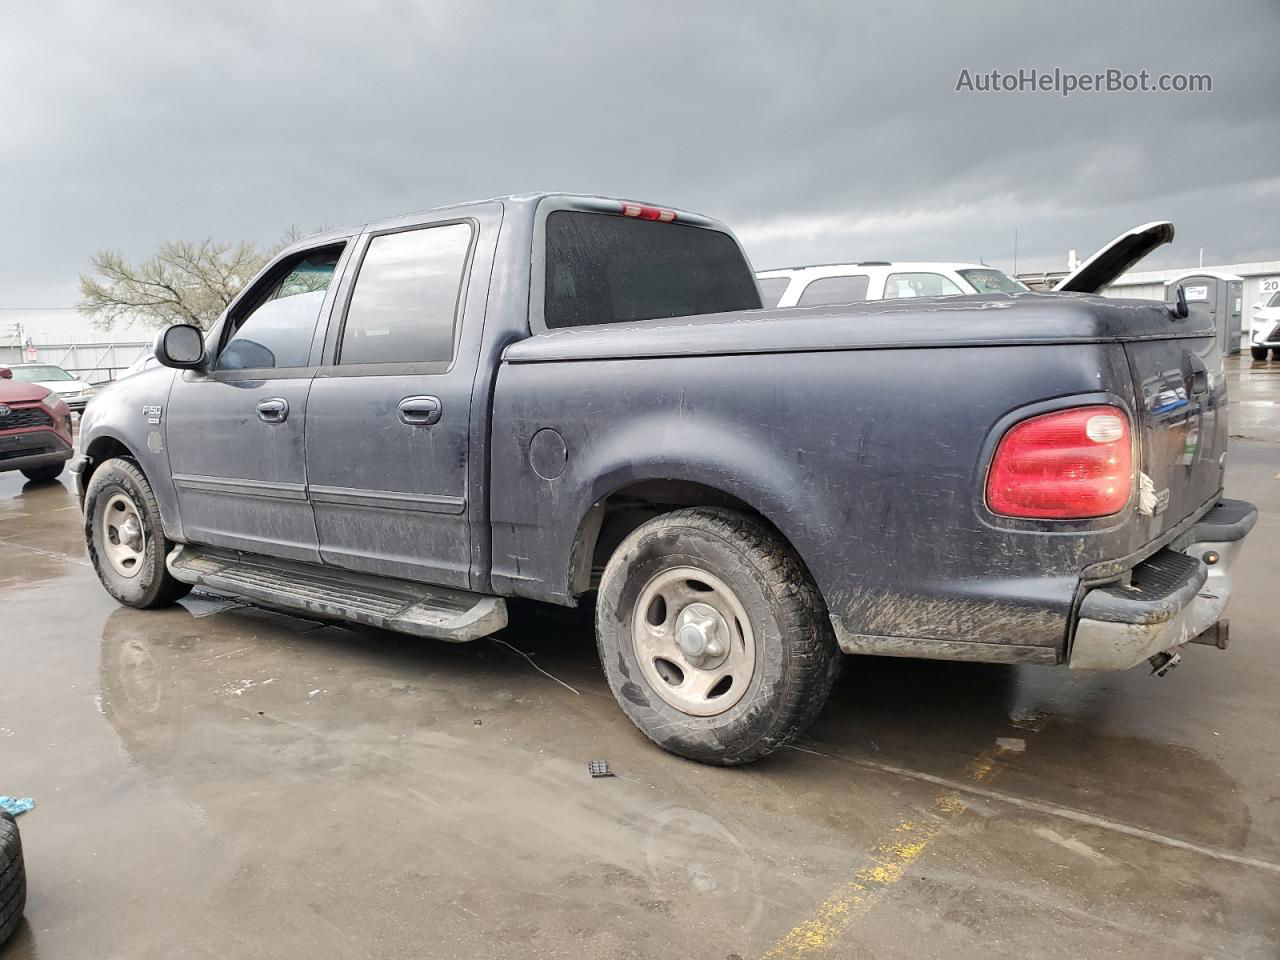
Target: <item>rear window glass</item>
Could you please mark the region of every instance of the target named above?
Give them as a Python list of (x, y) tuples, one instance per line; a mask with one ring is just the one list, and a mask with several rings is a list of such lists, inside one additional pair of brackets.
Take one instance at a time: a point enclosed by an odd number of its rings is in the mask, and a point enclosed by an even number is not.
[(807, 285), (796, 305), (802, 306), (847, 303), (866, 300), (869, 283), (869, 275), (851, 275), (816, 279)]
[(757, 282), (760, 290), (762, 305), (767, 308), (776, 307), (790, 284), (790, 277), (760, 278)]
[(544, 319), (549, 329), (760, 308), (761, 300), (754, 276), (734, 239), (716, 230), (612, 215), (556, 210), (547, 217)]

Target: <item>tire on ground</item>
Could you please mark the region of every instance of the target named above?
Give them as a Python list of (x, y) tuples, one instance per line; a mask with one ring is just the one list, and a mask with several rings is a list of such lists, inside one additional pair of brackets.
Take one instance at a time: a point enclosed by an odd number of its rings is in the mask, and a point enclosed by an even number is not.
[(47, 481), (55, 479), (63, 472), (65, 462), (60, 462), (52, 465), (23, 469), (20, 471), (28, 480), (35, 481)]
[[(175, 544), (165, 538), (157, 503), (147, 478), (133, 461), (121, 457), (105, 461), (93, 474), (85, 498), (84, 513), (86, 545), (90, 559), (104, 587), (119, 602), (127, 606), (143, 609), (170, 605), (188, 593), (192, 587), (172, 577), (165, 564), (166, 556)], [(102, 515), (116, 494), (123, 494), (135, 507), (140, 518), (144, 550), (137, 574), (125, 577), (111, 565), (104, 550), (108, 534)]]
[(1268, 348), (1250, 347), (1252, 358), (1257, 361), (1266, 361), (1268, 353)]
[[(615, 550), (604, 572), (597, 603), (597, 641), (606, 678), (623, 711), (646, 736), (668, 751), (696, 761), (721, 765), (743, 764), (761, 758), (807, 730), (828, 698), (840, 659), (823, 599), (797, 554), (772, 528), (747, 514), (721, 508), (685, 508), (651, 519), (631, 533)], [(632, 634), (637, 601), (658, 575), (678, 567), (695, 567), (719, 579), (735, 593), (749, 619), (755, 654), (754, 668), (745, 693), (722, 714), (698, 716), (681, 710), (664, 700), (640, 666)]]
[(22, 921), (26, 899), (26, 875), (20, 836), (14, 817), (5, 811), (0, 811), (0, 947), (8, 940)]

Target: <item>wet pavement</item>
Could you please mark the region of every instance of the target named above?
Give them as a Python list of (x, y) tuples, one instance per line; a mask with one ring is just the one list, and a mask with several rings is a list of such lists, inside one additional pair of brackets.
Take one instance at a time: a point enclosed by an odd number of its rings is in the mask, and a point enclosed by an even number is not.
[[(167, 611), (139, 612), (116, 606), (87, 567), (71, 483), (27, 484), (19, 474), (0, 474), (0, 794), (34, 795), (38, 807), (20, 819), (29, 866), (28, 918), (4, 959), (232, 957), (700, 958), (797, 957), (1280, 957), (1280, 643), (1274, 581), (1280, 561), (1280, 364), (1234, 359), (1229, 494), (1255, 501), (1263, 514), (1243, 554), (1231, 607), (1231, 650), (1191, 647), (1170, 677), (1073, 675), (1064, 669), (850, 658), (831, 704), (804, 740), (747, 769), (711, 769), (654, 749), (616, 709), (597, 665), (588, 615), (522, 607), (500, 639), (455, 646), (297, 619), (200, 594)], [(589, 760), (607, 759), (617, 777), (590, 779)]]

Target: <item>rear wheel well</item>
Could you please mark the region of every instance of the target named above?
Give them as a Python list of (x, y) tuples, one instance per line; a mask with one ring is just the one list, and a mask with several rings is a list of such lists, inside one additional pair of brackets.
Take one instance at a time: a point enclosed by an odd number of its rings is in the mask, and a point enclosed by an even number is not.
[(756, 518), (777, 531), (763, 515), (745, 501), (710, 486), (690, 481), (668, 480), (649, 480), (635, 483), (619, 489), (594, 506), (582, 522), (574, 547), (569, 587), (571, 595), (576, 597), (596, 589), (604, 569), (619, 544), (640, 525), (657, 516), (682, 508), (700, 506), (728, 508)]

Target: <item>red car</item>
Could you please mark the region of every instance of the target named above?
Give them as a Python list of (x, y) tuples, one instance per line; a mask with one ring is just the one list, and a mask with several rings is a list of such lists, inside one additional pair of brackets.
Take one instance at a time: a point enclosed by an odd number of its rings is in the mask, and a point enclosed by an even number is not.
[(47, 389), (36, 384), (13, 381), (10, 368), (0, 366), (0, 471), (19, 470), (30, 480), (52, 480), (61, 474), (65, 463), (73, 454), (73, 447), (70, 408)]

